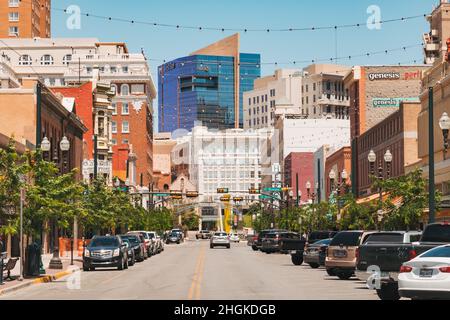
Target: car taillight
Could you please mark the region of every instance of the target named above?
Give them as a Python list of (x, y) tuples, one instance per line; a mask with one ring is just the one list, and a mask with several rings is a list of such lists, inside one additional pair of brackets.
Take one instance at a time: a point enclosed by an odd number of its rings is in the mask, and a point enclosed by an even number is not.
[(359, 248), (356, 248), (355, 253), (356, 260), (359, 261), (360, 254), (359, 253)]
[(400, 273), (410, 273), (413, 269), (412, 267), (408, 266), (401, 266), (400, 271)]
[(443, 267), (439, 268), (439, 271), (442, 273), (450, 273), (450, 266), (446, 266), (448, 267)]
[(409, 253), (409, 260), (411, 260), (417, 257), (417, 254), (416, 250), (410, 250)]

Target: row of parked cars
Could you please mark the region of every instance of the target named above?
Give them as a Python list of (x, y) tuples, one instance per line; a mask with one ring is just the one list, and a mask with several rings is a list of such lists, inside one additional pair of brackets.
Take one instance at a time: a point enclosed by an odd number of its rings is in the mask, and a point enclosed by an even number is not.
[(83, 271), (93, 271), (97, 268), (116, 268), (119, 270), (127, 269), (129, 266), (133, 266), (136, 262), (141, 262), (164, 251), (164, 243), (162, 239), (156, 232), (140, 231), (131, 231), (126, 234), (113, 236), (109, 235), (103, 236), (94, 236), (84, 248), (83, 253)]
[(312, 268), (324, 267), (328, 275), (344, 280), (354, 277), (367, 282), (367, 287), (376, 291), (381, 300), (397, 300), (403, 297), (413, 299), (450, 299), (450, 225), (446, 223), (435, 223), (427, 226), (424, 231), (364, 231), (360, 230), (336, 232), (324, 231), (314, 232), (308, 235), (306, 239), (299, 234), (282, 230), (263, 230), (249, 242), (253, 249), (268, 253), (278, 252), (291, 255), (292, 261), (295, 265), (307, 264)]

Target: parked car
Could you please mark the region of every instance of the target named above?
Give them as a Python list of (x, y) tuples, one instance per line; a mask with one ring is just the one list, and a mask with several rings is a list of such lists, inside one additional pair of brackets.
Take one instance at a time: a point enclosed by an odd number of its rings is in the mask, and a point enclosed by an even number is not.
[(83, 249), (83, 271), (92, 271), (96, 268), (107, 268), (114, 267), (119, 270), (128, 269), (128, 249), (126, 244), (117, 236), (95, 236), (87, 246)]
[(313, 244), (318, 241), (327, 239), (331, 239), (339, 232), (335, 231), (314, 231), (307, 235), (307, 244)]
[(400, 297), (415, 299), (425, 299), (429, 300), (440, 299), (450, 300), (450, 245), (443, 245), (430, 250), (407, 262), (402, 265), (398, 279), (398, 287)]
[[(134, 254), (135, 261), (140, 262), (144, 261), (145, 259), (146, 254), (145, 249), (145, 241), (141, 240), (138, 235), (132, 235), (126, 234), (128, 235), (122, 235), (120, 236), (123, 241), (127, 240), (129, 242)], [(141, 235), (142, 239), (144, 238)]]
[(267, 234), (272, 232), (283, 231), (288, 231), (286, 230), (273, 229), (269, 229), (267, 230), (263, 230), (261, 231), (256, 235), (254, 237), (252, 248), (255, 252), (256, 251), (260, 250), (262, 245), (262, 240), (265, 236)]
[(136, 260), (134, 250), (129, 240), (130, 239), (125, 238), (121, 238), (122, 240), (126, 245), (127, 246), (128, 266), (134, 266), (136, 262)]
[(342, 231), (335, 235), (328, 247), (325, 265), (328, 275), (337, 277), (342, 280), (349, 280), (354, 274), (356, 269), (357, 259), (357, 251), (359, 246), (366, 241), (366, 238), (377, 231)]
[(301, 235), (297, 233), (285, 231), (275, 231), (273, 232), (267, 233), (261, 241), (261, 251), (268, 254), (273, 253), (286, 253), (284, 254), (291, 253), (287, 250), (282, 249), (283, 243), (291, 239), (302, 239)]
[(224, 246), (229, 249), (231, 248), (230, 239), (227, 233), (225, 232), (215, 232), (212, 236), (210, 240), (210, 248), (213, 249), (218, 246)]
[(177, 243), (175, 244), (180, 244), (181, 242), (181, 234), (176, 232), (171, 233), (167, 235), (166, 242), (166, 244)]
[[(419, 255), (429, 250), (442, 245), (450, 244), (450, 225), (447, 223), (437, 223), (426, 226), (418, 242), (402, 243), (397, 242), (391, 243), (378, 243), (368, 244), (364, 249), (365, 252), (359, 251), (360, 260), (368, 266), (375, 265), (381, 270), (380, 281), (380, 288), (376, 291), (381, 300), (396, 300), (400, 298), (398, 290), (398, 277), (400, 268), (404, 263), (413, 259)], [(358, 268), (363, 272), (365, 265), (361, 264)]]
[(164, 251), (164, 242), (161, 238), (157, 233), (158, 232), (149, 232), (153, 234), (152, 241), (153, 239), (155, 243), (156, 253), (158, 254)]
[(159, 244), (157, 233), (153, 231), (152, 231), (147, 232), (147, 233), (151, 241), (151, 251), (152, 255), (155, 255), (160, 253), (160, 242)]
[(305, 263), (310, 265), (311, 268), (315, 269), (325, 265), (326, 253), (329, 245), (332, 239), (326, 239), (317, 241), (312, 244), (306, 244), (303, 255), (303, 259)]
[(145, 259), (149, 258), (152, 254), (151, 249), (152, 251), (152, 243), (147, 232), (145, 231), (131, 231), (126, 234), (140, 235), (143, 237), (145, 245), (146, 255)]
[(230, 237), (230, 241), (235, 243), (239, 243), (240, 242), (240, 238), (238, 234), (234, 233), (231, 233), (229, 237)]
[(197, 240), (202, 239), (210, 239), (211, 237), (211, 232), (207, 230), (202, 230), (200, 231), (196, 234), (196, 238)]
[[(414, 242), (419, 241), (422, 233), (419, 231), (394, 231), (390, 232), (380, 232), (370, 235), (365, 242), (359, 248), (357, 252), (357, 267), (355, 273), (357, 278), (368, 283), (368, 287), (375, 287), (375, 281), (381, 281), (381, 278), (389, 278), (389, 272), (395, 273), (397, 278), (400, 267), (402, 263), (408, 261), (415, 253), (412, 251), (407, 253), (400, 249), (400, 245), (410, 245)], [(384, 291), (378, 288), (379, 297), (384, 300), (399, 299), (397, 290), (389, 291), (395, 295), (389, 296)], [(380, 273), (375, 277), (373, 266)]]

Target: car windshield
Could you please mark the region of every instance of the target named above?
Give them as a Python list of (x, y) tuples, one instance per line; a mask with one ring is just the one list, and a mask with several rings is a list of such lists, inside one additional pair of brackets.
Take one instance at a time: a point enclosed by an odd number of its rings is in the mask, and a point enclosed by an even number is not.
[(94, 238), (91, 243), (90, 246), (93, 247), (115, 247), (119, 246), (119, 241), (114, 237), (106, 237), (104, 238)]
[(436, 225), (429, 225), (425, 230), (422, 237), (421, 241), (424, 242), (450, 242), (450, 225), (442, 224), (438, 224)]
[(155, 238), (155, 235), (153, 233), (149, 233), (151, 234), (148, 234), (149, 238), (151, 239)]
[(173, 237), (178, 237), (178, 234), (176, 233), (172, 233), (168, 236)]
[(422, 255), (421, 258), (450, 258), (450, 246), (446, 246), (444, 247), (440, 247), (430, 250)]
[(360, 238), (362, 234), (361, 232), (339, 232), (333, 239), (330, 243), (330, 246), (358, 246), (359, 244)]
[(313, 244), (316, 245), (329, 245), (332, 239), (324, 239), (326, 240), (321, 240)]
[(141, 241), (137, 238), (132, 236), (130, 237), (122, 237), (123, 241), (126, 241), (132, 244), (133, 245), (139, 244), (140, 242)]
[(381, 243), (403, 243), (403, 234), (399, 233), (375, 233), (377, 234), (373, 234), (368, 237), (365, 243), (370, 243), (374, 242)]

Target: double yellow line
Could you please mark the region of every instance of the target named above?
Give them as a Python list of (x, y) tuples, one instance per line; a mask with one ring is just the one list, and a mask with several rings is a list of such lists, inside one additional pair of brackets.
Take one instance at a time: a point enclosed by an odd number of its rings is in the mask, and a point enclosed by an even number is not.
[(203, 247), (200, 252), (198, 257), (194, 275), (190, 289), (189, 288), (188, 300), (200, 300), (201, 292), (201, 284), (203, 279), (204, 267), (206, 252), (206, 247)]

